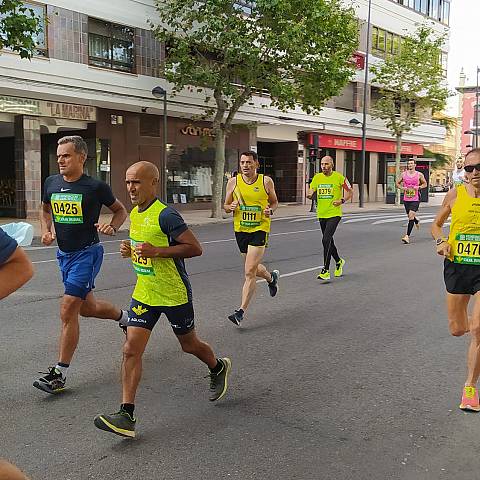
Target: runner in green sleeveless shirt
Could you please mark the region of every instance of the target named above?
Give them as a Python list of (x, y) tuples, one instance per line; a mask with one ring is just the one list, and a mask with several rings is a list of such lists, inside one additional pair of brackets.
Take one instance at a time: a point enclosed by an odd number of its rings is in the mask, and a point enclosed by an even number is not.
[(153, 329), (160, 316), (164, 313), (167, 317), (183, 351), (194, 355), (209, 367), (211, 401), (219, 400), (226, 394), (231, 364), (230, 358), (217, 358), (209, 345), (197, 337), (195, 330), (191, 288), (183, 259), (202, 255), (202, 247), (177, 212), (156, 198), (156, 191), (159, 179), (158, 169), (150, 162), (138, 162), (128, 169), (126, 175), (126, 185), (134, 208), (131, 213), (130, 240), (122, 242), (120, 251), (123, 258), (131, 258), (133, 268), (137, 275), (137, 281), (132, 297), (127, 326), (127, 336), (123, 351), (122, 379), (123, 389), (123, 399), (119, 412), (108, 415), (98, 415), (94, 421), (97, 428), (126, 437), (135, 437), (134, 401), (141, 375), (143, 354)]

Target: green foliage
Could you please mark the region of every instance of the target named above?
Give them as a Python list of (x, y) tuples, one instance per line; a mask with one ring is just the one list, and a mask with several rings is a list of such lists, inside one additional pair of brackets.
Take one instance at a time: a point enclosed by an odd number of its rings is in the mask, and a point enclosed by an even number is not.
[(441, 35), (435, 36), (432, 29), (427, 26), (423, 25), (418, 27), (417, 31), (403, 39), (400, 54), (387, 58), (384, 62), (371, 67), (371, 71), (374, 75), (374, 81), (381, 86), (381, 97), (372, 108), (372, 115), (384, 120), (387, 127), (395, 137), (399, 137), (421, 123), (422, 115), (431, 115), (443, 109), (450, 94), (443, 76), (442, 67), (439, 60), (441, 48), (445, 41), (445, 37)]
[(438, 169), (442, 169), (447, 166), (451, 164), (453, 160), (451, 156), (445, 154), (433, 152), (425, 148), (424, 151), (423, 157), (435, 159), (435, 161), (431, 163), (431, 168), (434, 170)]
[[(358, 43), (357, 24), (352, 10), (342, 7), (340, 0), (261, 0), (253, 2), (252, 13), (247, 16), (230, 0), (155, 0), (160, 22), (152, 26), (156, 37), (167, 44), (167, 54), (164, 67), (166, 77), (174, 86), (174, 93), (188, 86), (206, 92), (207, 104), (214, 98), (217, 107), (208, 111), (209, 115), (218, 114), (219, 109), (230, 113), (224, 124), (227, 130), (236, 111), (257, 93), (269, 93), (272, 105), (284, 110), (295, 108), (298, 104), (305, 112), (317, 112), (328, 98), (336, 95), (352, 76), (354, 69), (350, 61)], [(223, 117), (217, 116), (217, 122), (223, 123)]]
[(40, 33), (41, 29), (38, 19), (34, 15), (34, 11), (24, 6), (22, 0), (0, 0), (0, 50), (4, 48), (8, 48), (15, 52), (19, 53), (21, 58), (31, 58), (35, 48), (34, 35)]

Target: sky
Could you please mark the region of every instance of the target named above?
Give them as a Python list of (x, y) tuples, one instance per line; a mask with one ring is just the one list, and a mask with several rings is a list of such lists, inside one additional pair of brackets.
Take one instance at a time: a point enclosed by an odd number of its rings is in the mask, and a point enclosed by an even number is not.
[[(450, 45), (448, 63), (448, 81), (450, 89), (454, 89), (459, 84), (459, 76), (462, 66), (467, 76), (467, 85), (476, 85), (476, 67), (480, 65), (480, 52), (476, 39), (479, 32), (480, 24), (480, 0), (452, 0), (451, 4), (450, 31)], [(458, 111), (458, 97), (453, 97), (449, 102), (449, 106), (448, 110), (449, 114), (456, 115)]]

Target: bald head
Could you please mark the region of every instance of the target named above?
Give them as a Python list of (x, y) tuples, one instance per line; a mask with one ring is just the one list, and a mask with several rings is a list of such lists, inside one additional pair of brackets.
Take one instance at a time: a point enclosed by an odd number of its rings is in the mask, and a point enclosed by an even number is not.
[(334, 165), (334, 161), (332, 157), (328, 155), (321, 157), (320, 166), (323, 174), (328, 176), (332, 173)]
[(321, 162), (329, 162), (333, 164), (334, 162), (333, 158), (331, 156), (327, 155), (321, 158)]
[(126, 185), (132, 204), (138, 206), (139, 210), (142, 210), (146, 208), (153, 202), (156, 197), (158, 183), (160, 177), (158, 168), (153, 163), (145, 161), (141, 161), (134, 164), (127, 169), (126, 176)]
[(128, 168), (127, 172), (131, 170), (135, 172), (145, 178), (154, 179), (158, 182), (160, 176), (158, 168), (152, 163), (147, 161), (141, 161), (132, 165)]

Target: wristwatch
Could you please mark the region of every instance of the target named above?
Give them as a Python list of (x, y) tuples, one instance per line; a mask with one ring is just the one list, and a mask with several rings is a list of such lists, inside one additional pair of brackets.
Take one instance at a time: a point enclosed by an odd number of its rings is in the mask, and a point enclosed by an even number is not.
[(274, 212), (272, 208), (270, 208), (270, 216), (272, 216)]
[(343, 204), (345, 203), (345, 199), (343, 197), (341, 200), (342, 205)]
[(440, 237), (435, 240), (436, 246), (440, 246), (442, 243), (447, 242), (447, 239), (444, 237)]

